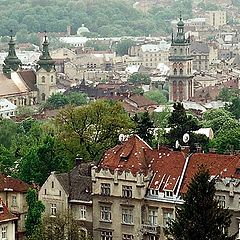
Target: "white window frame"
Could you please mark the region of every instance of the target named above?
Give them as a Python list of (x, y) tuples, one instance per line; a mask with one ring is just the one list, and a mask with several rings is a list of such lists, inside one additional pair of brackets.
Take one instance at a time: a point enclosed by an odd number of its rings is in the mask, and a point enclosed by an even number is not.
[(131, 208), (122, 208), (122, 223), (125, 224), (133, 224), (133, 209)]
[(133, 240), (134, 238), (135, 237), (131, 234), (123, 234), (122, 236), (122, 240)]
[(5, 224), (3, 227), (2, 225), (1, 231), (2, 231), (1, 235), (2, 239), (1, 237), (2, 240), (7, 240), (7, 227)]
[(100, 209), (100, 217), (101, 221), (105, 221), (110, 222), (111, 220), (111, 207), (109, 206), (101, 206)]
[(156, 208), (149, 208), (148, 213), (148, 220), (151, 226), (156, 226), (158, 223), (158, 209)]
[(86, 206), (82, 205), (81, 207), (80, 205), (80, 219), (82, 220), (86, 220)]
[(113, 239), (112, 234), (112, 232), (110, 231), (101, 231), (101, 238), (99, 239), (104, 240), (112, 240)]
[(133, 193), (132, 195), (133, 192), (132, 189), (132, 186), (124, 185), (122, 187), (122, 196), (128, 198), (132, 198)]
[(52, 216), (56, 216), (57, 212), (57, 208), (56, 204), (51, 204), (51, 214)]
[(163, 209), (163, 225), (164, 227), (168, 227), (169, 220), (170, 222), (173, 218), (173, 210), (167, 209)]
[(17, 196), (16, 195), (12, 195), (12, 206), (15, 206), (13, 207), (17, 206)]

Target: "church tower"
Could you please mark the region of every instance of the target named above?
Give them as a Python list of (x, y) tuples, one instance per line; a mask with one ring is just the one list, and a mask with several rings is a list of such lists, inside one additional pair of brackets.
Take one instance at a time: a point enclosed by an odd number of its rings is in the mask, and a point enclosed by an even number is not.
[(15, 43), (13, 39), (12, 30), (11, 33), (9, 44), (8, 42), (9, 47), (8, 54), (4, 61), (3, 68), (3, 72), (6, 77), (11, 78), (11, 71), (17, 71), (21, 65), (22, 64), (20, 59), (17, 57), (15, 49)]
[(170, 65), (169, 86), (169, 101), (178, 101), (189, 100), (194, 94), (194, 85), (192, 71), (192, 57), (190, 54), (190, 38), (185, 38), (184, 25), (181, 15), (180, 14), (180, 19), (177, 25), (177, 31), (176, 35), (172, 34), (172, 40), (169, 59)]
[(56, 82), (57, 76), (54, 63), (55, 63), (50, 56), (48, 47), (49, 45), (46, 34), (44, 37), (44, 41), (42, 45), (42, 54), (39, 58), (38, 63), (37, 61), (38, 66), (36, 74), (36, 83), (38, 90), (38, 102), (45, 102), (49, 96), (56, 92)]

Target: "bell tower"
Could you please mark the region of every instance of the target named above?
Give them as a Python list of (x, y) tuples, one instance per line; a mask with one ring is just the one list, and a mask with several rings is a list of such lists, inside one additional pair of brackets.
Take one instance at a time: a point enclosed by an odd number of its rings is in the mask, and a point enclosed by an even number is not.
[(15, 43), (13, 39), (12, 29), (11, 31), (10, 40), (8, 44), (9, 45), (8, 54), (4, 61), (3, 68), (3, 72), (6, 77), (11, 78), (11, 71), (17, 71), (21, 65), (22, 64), (21, 60), (17, 57), (15, 49)]
[(47, 38), (47, 36), (45, 33), (44, 40), (44, 41), (42, 45), (42, 54), (39, 58), (38, 62), (37, 63), (38, 65), (36, 73), (36, 83), (38, 90), (38, 102), (45, 102), (49, 96), (56, 92), (56, 82), (57, 76), (55, 67), (54, 63), (55, 63), (52, 59), (50, 55), (48, 47), (49, 45)]
[(177, 33), (172, 35), (172, 40), (169, 59), (170, 65), (170, 74), (168, 79), (169, 81), (169, 101), (174, 101), (174, 102), (178, 101), (189, 100), (194, 94), (194, 85), (192, 71), (192, 57), (190, 54), (190, 38), (185, 38), (184, 25), (181, 15), (180, 14), (180, 19), (177, 25)]

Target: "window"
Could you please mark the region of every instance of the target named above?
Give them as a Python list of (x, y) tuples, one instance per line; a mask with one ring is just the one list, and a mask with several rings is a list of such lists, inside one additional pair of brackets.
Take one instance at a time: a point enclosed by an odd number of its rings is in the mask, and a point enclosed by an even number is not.
[(86, 219), (86, 206), (80, 206), (80, 219)]
[(178, 69), (174, 68), (174, 75), (177, 75), (177, 70)]
[(110, 184), (108, 183), (102, 183), (101, 186), (101, 194), (104, 195), (110, 196)]
[(134, 236), (129, 234), (123, 234), (122, 239), (123, 240), (133, 240), (134, 238)]
[(46, 96), (45, 93), (42, 93), (41, 97), (42, 95), (42, 101), (45, 101), (46, 100)]
[(45, 83), (45, 76), (42, 76), (42, 83)]
[(122, 187), (122, 195), (123, 197), (132, 198), (132, 186), (128, 186), (124, 185)]
[(52, 188), (54, 188), (54, 182), (52, 182)]
[(57, 211), (56, 204), (51, 204), (51, 215), (55, 216)]
[(154, 208), (151, 209), (150, 207), (149, 212), (149, 221), (150, 225), (157, 225), (158, 211), (158, 209)]
[(53, 75), (52, 77), (51, 75), (51, 81), (53, 84), (54, 79)]
[(131, 224), (133, 223), (133, 209), (127, 208), (123, 208), (122, 211), (122, 223)]
[(101, 206), (100, 210), (101, 208), (101, 220), (104, 221), (111, 221), (111, 207), (107, 206)]
[(47, 194), (47, 190), (45, 188), (45, 196)]
[(173, 197), (173, 192), (171, 191), (164, 191), (164, 196), (167, 197)]
[(108, 231), (101, 231), (101, 240), (112, 240), (113, 239), (112, 236), (112, 232)]
[(166, 227), (167, 227), (169, 222), (173, 219), (173, 210), (169, 209), (165, 209), (167, 210), (163, 210), (163, 226)]
[(225, 196), (219, 196), (221, 195), (217, 196), (216, 197), (216, 198), (218, 202), (219, 206), (222, 206), (220, 207), (225, 208), (226, 204), (225, 200)]
[(2, 240), (7, 240), (7, 226), (2, 226)]
[(17, 206), (17, 198), (14, 194), (12, 197), (12, 206)]

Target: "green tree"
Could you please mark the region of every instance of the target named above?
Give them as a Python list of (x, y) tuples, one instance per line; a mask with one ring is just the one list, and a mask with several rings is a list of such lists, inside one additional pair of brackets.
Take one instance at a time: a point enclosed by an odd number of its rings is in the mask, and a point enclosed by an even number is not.
[(133, 120), (135, 122), (136, 126), (136, 131), (135, 129), (136, 134), (149, 144), (151, 145), (153, 140), (153, 136), (152, 131), (154, 127), (153, 123), (151, 120), (149, 113), (146, 110), (144, 113), (136, 114), (134, 115)]
[(34, 232), (35, 229), (38, 228), (41, 223), (41, 218), (42, 214), (45, 209), (45, 208), (42, 202), (37, 199), (37, 191), (34, 189), (29, 189), (26, 196), (26, 199), (28, 207), (28, 211), (27, 216), (25, 222), (26, 234), (27, 236), (31, 236)]
[(57, 93), (52, 95), (47, 99), (45, 106), (45, 108), (52, 109), (57, 109), (62, 107), (68, 104), (69, 104), (69, 102), (67, 98), (68, 97), (60, 93)]
[(202, 165), (194, 176), (189, 184), (188, 189), (186, 193), (183, 197), (185, 203), (177, 209), (176, 215), (176, 219), (169, 223), (169, 227), (167, 228), (167, 232), (169, 239), (180, 240), (204, 240), (208, 239), (215, 240), (228, 240), (235, 239), (235, 236), (228, 237), (228, 229), (231, 223), (231, 215), (228, 209), (221, 207), (215, 197), (216, 189), (215, 187), (216, 179), (212, 179), (209, 171), (205, 168)]
[(125, 40), (121, 40), (116, 46), (116, 51), (118, 55), (123, 56), (128, 54), (128, 50), (134, 45), (134, 43), (131, 39), (127, 39)]
[(146, 85), (150, 84), (151, 80), (149, 75), (141, 73), (135, 73), (131, 75), (128, 79), (129, 82), (135, 84), (135, 85), (139, 85), (146, 84)]
[(184, 108), (182, 103), (174, 103), (173, 107), (174, 109), (171, 115), (169, 116), (168, 121), (168, 127), (171, 127), (170, 132), (166, 134), (166, 138), (168, 139), (168, 143), (171, 147), (175, 146), (176, 141), (178, 140), (181, 145), (183, 145), (183, 136), (186, 132), (190, 134), (190, 140), (188, 144), (192, 146), (192, 149), (195, 143), (193, 139), (197, 139), (192, 137), (194, 134), (191, 132), (198, 130), (200, 127), (197, 118), (195, 118), (191, 115), (187, 115), (186, 111)]
[(153, 101), (159, 104), (163, 104), (167, 103), (167, 99), (165, 95), (164, 95), (162, 91), (158, 90), (151, 90), (147, 92), (144, 95), (144, 96)]
[(56, 119), (56, 123), (58, 131), (58, 136), (64, 145), (66, 150), (71, 153), (73, 159), (78, 154), (82, 156), (86, 160), (98, 160), (105, 150), (116, 145), (118, 141), (119, 134), (123, 133), (127, 134), (134, 126), (130, 118), (124, 110), (121, 104), (117, 102), (101, 100), (98, 100), (87, 105), (79, 107), (68, 106), (60, 111)]
[(234, 97), (236, 98), (232, 98), (231, 103), (225, 107), (226, 109), (227, 110), (232, 113), (237, 120), (239, 120), (240, 118), (240, 97)]

